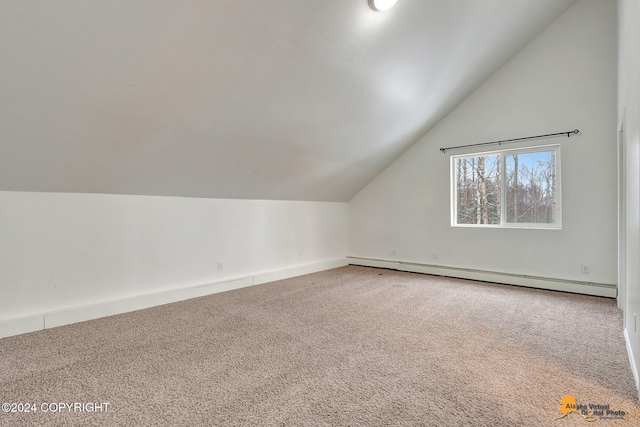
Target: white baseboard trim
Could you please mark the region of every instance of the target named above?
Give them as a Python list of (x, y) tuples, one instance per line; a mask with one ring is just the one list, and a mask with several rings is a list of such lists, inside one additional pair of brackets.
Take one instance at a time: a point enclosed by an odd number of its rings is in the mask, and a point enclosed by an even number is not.
[(638, 397), (640, 400), (640, 379), (636, 364), (635, 359), (631, 345), (627, 329), (625, 327), (624, 332), (624, 336), (626, 344), (627, 351), (636, 387), (638, 391)]
[(253, 284), (257, 285), (270, 282), (304, 275), (346, 266), (350, 264), (346, 258), (341, 258), (343, 259), (332, 260), (316, 263), (297, 266), (289, 268), (259, 273), (253, 276)]
[(179, 289), (175, 289), (162, 292), (148, 294), (76, 307), (44, 314), (44, 330), (65, 325), (124, 313), (203, 296), (254, 285), (251, 277)]
[(19, 335), (44, 329), (44, 316), (40, 314), (38, 315), (34, 315), (12, 319), (7, 320), (0, 322), (0, 338), (11, 336)]
[(612, 298), (616, 298), (617, 294), (616, 285), (575, 281), (513, 274), (461, 268), (396, 261), (385, 260), (356, 257), (347, 257), (349, 264), (354, 265), (391, 269), (408, 272), (419, 273), (504, 284), (567, 292)]
[(346, 258), (338, 259), (296, 266), (272, 271), (257, 273), (253, 275), (189, 287), (175, 289), (120, 299), (101, 302), (18, 318), (0, 321), (0, 338), (23, 334), (124, 313), (213, 294), (266, 283), (345, 266), (349, 264)]

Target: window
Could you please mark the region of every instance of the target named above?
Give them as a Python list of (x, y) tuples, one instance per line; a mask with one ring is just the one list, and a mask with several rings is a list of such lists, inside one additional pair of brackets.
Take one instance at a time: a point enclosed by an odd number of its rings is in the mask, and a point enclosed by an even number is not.
[(522, 149), (506, 150), (468, 155), (452, 156), (452, 226), (498, 227), (547, 228), (561, 228), (560, 149), (558, 145)]

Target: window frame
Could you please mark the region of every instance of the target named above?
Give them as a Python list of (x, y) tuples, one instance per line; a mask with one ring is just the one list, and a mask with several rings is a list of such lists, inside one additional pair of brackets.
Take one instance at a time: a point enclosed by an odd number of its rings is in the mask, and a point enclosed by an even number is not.
[[(558, 230), (562, 230), (562, 198), (561, 165), (561, 148), (560, 144), (545, 145), (522, 147), (517, 148), (478, 152), (473, 152), (450, 156), (450, 191), (451, 201), (450, 205), (451, 223), (451, 227), (462, 228), (472, 228), (521, 229), (537, 229)], [(524, 154), (550, 151), (555, 151), (556, 158), (555, 162), (556, 198), (556, 223), (508, 223), (506, 220), (507, 212), (506, 169), (506, 156), (513, 154)], [(501, 224), (457, 224), (457, 190), (456, 167), (456, 159), (463, 158), (486, 156), (494, 156), (499, 155), (499, 165), (501, 172), (500, 180), (501, 190), (500, 210)]]

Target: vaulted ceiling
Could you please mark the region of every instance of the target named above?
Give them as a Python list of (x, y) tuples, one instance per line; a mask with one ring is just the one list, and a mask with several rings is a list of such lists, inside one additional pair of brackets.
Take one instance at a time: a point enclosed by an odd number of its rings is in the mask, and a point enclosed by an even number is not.
[(75, 192), (229, 198), (347, 201), (565, 10), (576, 0), (400, 0), (394, 8), (384, 13), (371, 11), (366, 0), (117, 0), (89, 2), (84, 0), (32, 1), (11, 0), (0, 2), (0, 190)]

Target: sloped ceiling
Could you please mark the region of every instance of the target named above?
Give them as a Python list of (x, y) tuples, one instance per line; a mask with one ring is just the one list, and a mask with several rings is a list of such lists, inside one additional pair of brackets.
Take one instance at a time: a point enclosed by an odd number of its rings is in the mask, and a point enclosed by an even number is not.
[(9, 0), (0, 2), (0, 190), (74, 192), (229, 198), (347, 201), (543, 29), (576, 0), (401, 0), (387, 13), (372, 12), (365, 0), (176, 0), (38, 1)]

